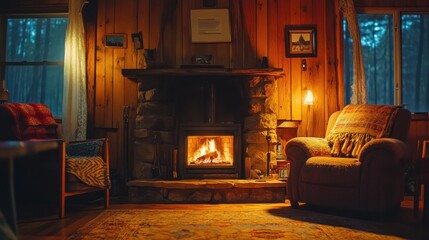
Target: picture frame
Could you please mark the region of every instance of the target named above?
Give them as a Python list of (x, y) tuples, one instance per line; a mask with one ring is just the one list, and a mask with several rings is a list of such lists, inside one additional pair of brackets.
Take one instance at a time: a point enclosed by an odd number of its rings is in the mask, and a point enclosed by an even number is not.
[(125, 34), (111, 33), (113, 34), (106, 34), (104, 38), (105, 42), (105, 47), (108, 48), (126, 48), (127, 46), (127, 35)]
[(287, 25), (284, 32), (285, 36), (285, 45), (286, 57), (317, 57), (317, 40), (316, 25)]
[(190, 15), (191, 31), (191, 39), (192, 43), (222, 43), (231, 42), (231, 31), (230, 22), (229, 9), (191, 9)]
[(132, 33), (131, 35), (132, 41), (134, 45), (134, 49), (136, 50), (143, 49), (144, 45), (143, 46), (143, 41), (142, 32), (135, 32), (137, 33)]

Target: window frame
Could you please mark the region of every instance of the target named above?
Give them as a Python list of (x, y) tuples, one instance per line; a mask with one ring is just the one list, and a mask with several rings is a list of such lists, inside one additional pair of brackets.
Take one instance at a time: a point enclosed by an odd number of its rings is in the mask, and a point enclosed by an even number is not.
[[(402, 82), (402, 25), (401, 16), (404, 14), (429, 14), (429, 8), (391, 8), (369, 7), (360, 7), (356, 9), (356, 14), (391, 14), (394, 22), (393, 21), (394, 39), (393, 38), (394, 51), (393, 53), (394, 59), (394, 105), (403, 105)], [(344, 53), (344, 38), (342, 38), (341, 46)], [(341, 36), (343, 36), (343, 29), (341, 24)], [(341, 17), (342, 21), (346, 20), (343, 16)], [(348, 87), (344, 85), (344, 79), (343, 82), (343, 87)], [(343, 68), (345, 66), (343, 60)], [(344, 54), (341, 55), (344, 56)]]
[(10, 65), (21, 66), (35, 66), (33, 65), (50, 66), (54, 65), (57, 66), (64, 66), (64, 61), (19, 61), (21, 62), (14, 61), (6, 62), (6, 42), (7, 20), (15, 18), (15, 19), (20, 18), (68, 18), (68, 13), (44, 13), (42, 14), (0, 14), (0, 37), (1, 35), (0, 42), (0, 79), (5, 79), (5, 70), (6, 66)]
[[(6, 85), (6, 70), (7, 66), (64, 66), (64, 59), (61, 61), (6, 61), (6, 50), (7, 28), (7, 23), (9, 19), (37, 18), (63, 18), (68, 19), (68, 13), (22, 13), (17, 14), (0, 14), (0, 78)], [(56, 120), (63, 116), (55, 116)]]

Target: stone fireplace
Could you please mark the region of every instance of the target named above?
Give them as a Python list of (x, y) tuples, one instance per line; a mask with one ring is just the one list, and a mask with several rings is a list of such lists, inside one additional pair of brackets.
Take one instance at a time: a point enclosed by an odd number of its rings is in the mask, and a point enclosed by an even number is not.
[[(234, 179), (257, 178), (258, 174), (266, 174), (267, 166), (267, 156), (270, 156), (270, 162), (275, 164), (275, 146), (277, 142), (277, 78), (281, 76), (282, 72), (276, 69), (245, 69), (241, 70), (223, 69), (125, 69), (121, 72), (128, 78), (139, 83), (137, 111), (133, 133), (133, 141), (130, 146), (134, 153), (134, 157), (130, 163), (132, 171), (132, 179)], [(267, 149), (269, 139), (271, 147)]]

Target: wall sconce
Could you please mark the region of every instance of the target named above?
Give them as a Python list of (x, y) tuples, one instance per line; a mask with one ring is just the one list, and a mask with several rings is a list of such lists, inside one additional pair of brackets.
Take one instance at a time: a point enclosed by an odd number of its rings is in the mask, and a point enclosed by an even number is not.
[(306, 95), (304, 99), (304, 103), (302, 104), (307, 105), (313, 105), (314, 101), (314, 96), (311, 90), (307, 90)]

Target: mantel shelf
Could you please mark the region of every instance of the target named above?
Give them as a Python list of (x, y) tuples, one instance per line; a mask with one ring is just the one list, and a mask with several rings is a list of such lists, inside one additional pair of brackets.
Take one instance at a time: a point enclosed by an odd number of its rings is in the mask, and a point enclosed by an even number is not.
[(273, 76), (280, 77), (284, 75), (283, 70), (278, 68), (242, 69), (220, 68), (161, 68), (157, 69), (122, 69), (122, 75), (132, 80), (139, 81), (143, 78), (158, 77), (166, 78), (177, 77), (217, 77), (215, 76), (227, 77), (268, 76)]

